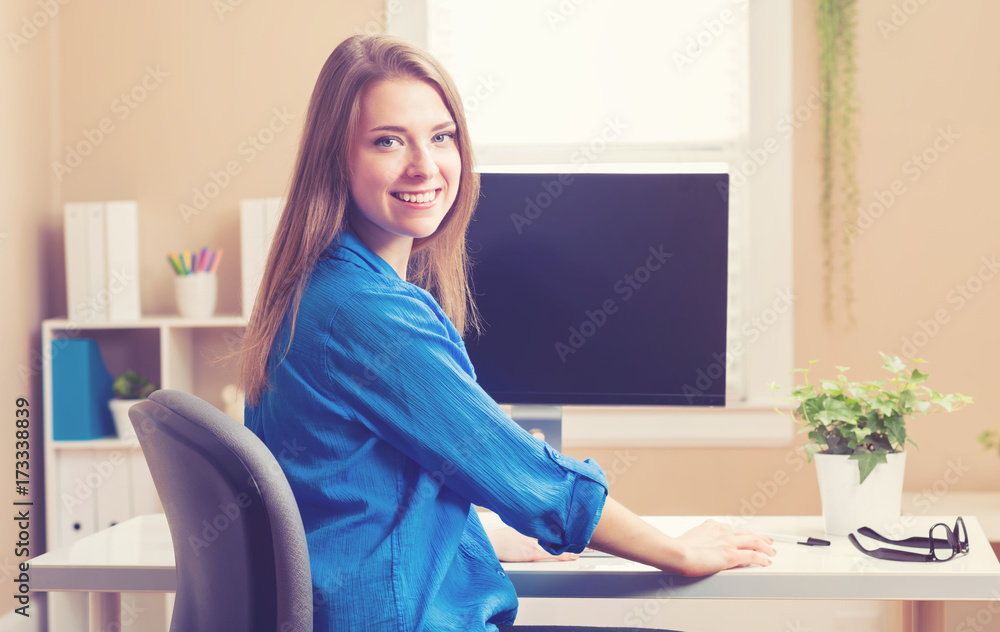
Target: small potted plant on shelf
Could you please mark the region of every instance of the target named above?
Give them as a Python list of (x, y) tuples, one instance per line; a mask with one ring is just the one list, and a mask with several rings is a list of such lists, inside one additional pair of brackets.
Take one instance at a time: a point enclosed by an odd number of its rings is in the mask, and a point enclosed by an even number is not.
[[(808, 441), (802, 448), (810, 462), (815, 458), (826, 531), (832, 535), (845, 535), (863, 526), (890, 528), (900, 515), (906, 442), (917, 445), (906, 433), (906, 419), (912, 415), (956, 411), (973, 401), (963, 394), (941, 394), (924, 385), (929, 376), (896, 357), (881, 353), (884, 369), (892, 374), (891, 380), (851, 381), (846, 377), (847, 367), (837, 366), (837, 379), (810, 382), (810, 368), (794, 370), (803, 376), (804, 384), (793, 388), (787, 400), (791, 406), (791, 419), (804, 426), (799, 432), (808, 432)], [(776, 392), (781, 387), (772, 383), (770, 387)], [(923, 363), (922, 359), (914, 359), (913, 364)], [(775, 410), (783, 414), (775, 401)]]
[(134, 432), (128, 416), (128, 411), (131, 406), (146, 398), (149, 394), (156, 390), (156, 386), (143, 376), (133, 370), (129, 370), (117, 378), (112, 385), (112, 397), (109, 401), (109, 405), (114, 421), (118, 436), (122, 438), (134, 437)]

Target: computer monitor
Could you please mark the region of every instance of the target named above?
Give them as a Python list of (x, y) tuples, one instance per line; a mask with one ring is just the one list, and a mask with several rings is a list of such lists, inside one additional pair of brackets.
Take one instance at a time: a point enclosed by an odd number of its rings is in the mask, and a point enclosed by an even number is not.
[[(473, 286), (483, 325), (483, 333), (465, 340), (479, 383), (498, 403), (520, 405), (622, 405), (721, 406), (725, 404), (724, 360), (726, 339), (728, 258), (728, 177), (725, 165), (707, 166), (660, 165), (641, 169), (629, 167), (582, 173), (578, 167), (482, 168), (481, 196), (468, 233)], [(716, 378), (706, 387), (704, 374), (711, 367)]]

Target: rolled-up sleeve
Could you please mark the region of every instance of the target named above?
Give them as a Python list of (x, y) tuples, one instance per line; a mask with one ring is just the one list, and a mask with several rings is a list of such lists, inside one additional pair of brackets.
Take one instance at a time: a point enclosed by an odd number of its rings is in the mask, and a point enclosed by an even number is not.
[(607, 494), (607, 479), (599, 465), (591, 460), (582, 461), (565, 456), (523, 430), (477, 384), (462, 343), (442, 314), (418, 296), (362, 290), (340, 305), (330, 320), (330, 333), (325, 353), (331, 396), (343, 400), (345, 407), (376, 435), (420, 465), (439, 486), (446, 486), (472, 503), (494, 510), (505, 523), (534, 538), (550, 553), (582, 552), (599, 520)]

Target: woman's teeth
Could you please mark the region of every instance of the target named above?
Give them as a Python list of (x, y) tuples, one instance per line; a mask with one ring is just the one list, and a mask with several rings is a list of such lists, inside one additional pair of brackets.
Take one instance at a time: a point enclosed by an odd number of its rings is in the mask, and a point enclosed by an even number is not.
[(415, 194), (405, 193), (397, 193), (393, 195), (405, 202), (421, 203), (428, 202), (434, 199), (436, 195), (436, 191)]

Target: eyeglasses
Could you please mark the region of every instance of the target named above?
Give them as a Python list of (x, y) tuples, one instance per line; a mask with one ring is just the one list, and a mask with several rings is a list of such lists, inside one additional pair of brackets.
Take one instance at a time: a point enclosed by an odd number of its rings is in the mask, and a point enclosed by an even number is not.
[(853, 533), (847, 536), (851, 543), (859, 550), (869, 556), (886, 560), (910, 562), (945, 562), (958, 555), (967, 553), (969, 549), (968, 534), (963, 519), (959, 515), (953, 528), (944, 523), (938, 523), (932, 526), (927, 537), (912, 537), (900, 540), (894, 540), (883, 536), (868, 527), (862, 527), (857, 531), (862, 535), (886, 543), (905, 547), (929, 549), (929, 553), (921, 553), (888, 548), (866, 549), (861, 545)]

